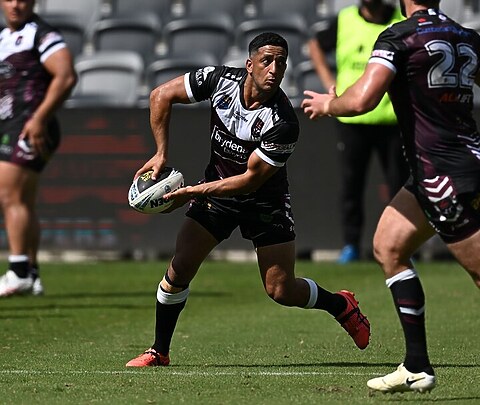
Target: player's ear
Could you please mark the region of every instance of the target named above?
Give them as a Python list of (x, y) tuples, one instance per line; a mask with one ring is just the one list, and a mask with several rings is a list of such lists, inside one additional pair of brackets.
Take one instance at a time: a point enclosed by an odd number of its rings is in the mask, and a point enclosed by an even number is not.
[(249, 57), (246, 61), (246, 68), (248, 73), (251, 73), (253, 69), (253, 63), (251, 59)]

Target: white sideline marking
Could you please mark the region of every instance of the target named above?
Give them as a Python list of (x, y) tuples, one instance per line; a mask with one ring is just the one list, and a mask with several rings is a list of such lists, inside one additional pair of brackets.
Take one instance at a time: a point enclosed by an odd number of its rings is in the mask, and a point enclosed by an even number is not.
[[(370, 376), (379, 375), (376, 373), (346, 372), (322, 372), (308, 371), (304, 372), (298, 371), (299, 372), (280, 371), (276, 372), (264, 371), (249, 371), (247, 370), (235, 372), (221, 371), (175, 371), (165, 370), (165, 373), (170, 375), (185, 376), (201, 376), (205, 377), (228, 376), (240, 376), (244, 375), (265, 376), (301, 376), (331, 376), (335, 375), (354, 376)], [(63, 371), (41, 370), (0, 370), (0, 375), (19, 375), (23, 374), (48, 375), (108, 375), (131, 374), (140, 374), (144, 375), (145, 373), (139, 370), (122, 370), (116, 371), (94, 370), (67, 370)]]

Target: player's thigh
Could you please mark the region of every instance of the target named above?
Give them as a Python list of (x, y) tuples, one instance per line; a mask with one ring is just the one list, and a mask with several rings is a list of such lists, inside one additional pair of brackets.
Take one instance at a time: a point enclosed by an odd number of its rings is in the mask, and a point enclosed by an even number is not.
[(471, 276), (478, 288), (480, 288), (480, 254), (479, 256), (480, 248), (480, 230), (466, 239), (458, 242), (447, 244), (447, 246), (458, 261), (467, 271)]
[(201, 264), (206, 258), (218, 242), (206, 229), (193, 219), (187, 217), (184, 222), (177, 236), (175, 252), (171, 265), (174, 273), (173, 277), (179, 279), (171, 281), (177, 281), (179, 284), (191, 282)]
[(281, 243), (257, 248), (257, 258), (262, 281), (266, 289), (270, 286), (287, 285), (295, 282), (295, 273), (294, 269), (295, 263), (295, 244), (294, 240), (289, 242)]
[(5, 203), (12, 202), (23, 202), (29, 205), (33, 205), (36, 197), (38, 184), (39, 174), (32, 170), (10, 162), (0, 161), (0, 200)]
[(423, 243), (435, 234), (420, 206), (415, 196), (403, 187), (384, 210), (378, 223), (373, 242), (375, 257), (385, 270), (387, 274), (402, 271), (402, 267), (408, 267), (410, 264), (410, 258)]

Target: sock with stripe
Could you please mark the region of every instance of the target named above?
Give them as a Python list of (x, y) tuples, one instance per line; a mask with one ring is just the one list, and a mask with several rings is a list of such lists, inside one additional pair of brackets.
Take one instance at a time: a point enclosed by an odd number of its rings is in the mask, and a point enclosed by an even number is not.
[(309, 301), (305, 307), (306, 308), (312, 308), (324, 310), (331, 314), (332, 316), (337, 317), (346, 309), (347, 303), (344, 297), (338, 294), (329, 292), (321, 287), (312, 280), (307, 278), (303, 279), (308, 283), (310, 290), (310, 296)]
[(427, 350), (427, 346), (425, 324), (425, 298), (422, 286), (415, 270), (408, 269), (386, 280), (387, 287), (390, 288), (393, 299), (401, 324), (404, 333), (406, 345), (406, 355), (404, 365), (409, 371), (414, 373), (423, 372), (433, 375), (434, 373), (430, 363)]
[(157, 292), (156, 313), (155, 336), (155, 341), (152, 347), (156, 352), (165, 356), (169, 354), (171, 340), (180, 314), (184, 307), (190, 290), (187, 288), (175, 294), (165, 292), (159, 284)]

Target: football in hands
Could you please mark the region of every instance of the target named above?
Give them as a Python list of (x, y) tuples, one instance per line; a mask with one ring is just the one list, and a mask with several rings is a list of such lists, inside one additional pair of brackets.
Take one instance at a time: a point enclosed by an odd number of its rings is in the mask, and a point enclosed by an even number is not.
[(139, 212), (147, 214), (161, 213), (171, 207), (173, 200), (165, 201), (162, 197), (168, 193), (174, 191), (184, 186), (184, 179), (182, 173), (170, 167), (165, 167), (158, 175), (156, 180), (152, 179), (153, 171), (145, 172), (134, 180), (129, 190), (128, 197), (129, 205), (134, 209)]

